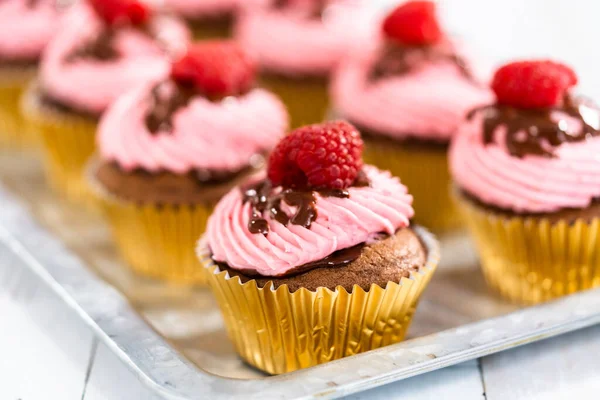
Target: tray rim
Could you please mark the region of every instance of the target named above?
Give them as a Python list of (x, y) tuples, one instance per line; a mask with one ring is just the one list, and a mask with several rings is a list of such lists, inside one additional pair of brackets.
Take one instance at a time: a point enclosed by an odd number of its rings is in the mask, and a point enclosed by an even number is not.
[(123, 294), (96, 275), (58, 239), (38, 224), (16, 197), (0, 185), (0, 245), (11, 251), (20, 261), (21, 267), (28, 270), (67, 305), (122, 362), (154, 393), (166, 399), (227, 398), (252, 398), (269, 394), (284, 399), (334, 398), (365, 390), (476, 358), (600, 323), (600, 289), (583, 292), (537, 306), (524, 308), (505, 315), (472, 323), (310, 368), (278, 376), (244, 380), (216, 376), (200, 369), (169, 345), (133, 308)]

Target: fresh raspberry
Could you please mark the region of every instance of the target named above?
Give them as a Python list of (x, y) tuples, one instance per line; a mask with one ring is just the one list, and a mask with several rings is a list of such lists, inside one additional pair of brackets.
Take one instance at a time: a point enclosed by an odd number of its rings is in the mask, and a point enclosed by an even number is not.
[(145, 23), (148, 19), (150, 14), (148, 9), (146, 5), (138, 1), (132, 1), (127, 6), (126, 13), (128, 17), (130, 22), (134, 25), (140, 25)]
[(540, 61), (523, 61), (510, 63), (498, 69), (493, 78), (492, 87), (496, 95), (498, 103), (521, 108), (546, 108), (559, 105), (569, 89), (577, 84), (578, 78), (574, 71), (566, 65), (546, 60)]
[(337, 121), (300, 127), (281, 140), (269, 158), (268, 171), (268, 177), (274, 185), (280, 185), (293, 188), (335, 189), (343, 189), (353, 184), (362, 166), (362, 160), (363, 142), (357, 129), (349, 123), (342, 121)]
[(429, 45), (437, 43), (442, 38), (443, 34), (437, 19), (435, 2), (430, 1), (409, 1), (399, 6), (385, 18), (382, 28), (384, 33), (387, 38), (405, 45), (416, 46)]
[(135, 25), (139, 25), (143, 24), (148, 20), (150, 13), (147, 6), (142, 2), (138, 0), (89, 0), (89, 3), (100, 18), (108, 25), (114, 25), (124, 23), (129, 23)]
[(184, 56), (172, 64), (171, 77), (177, 82), (184, 85), (193, 86), (208, 97), (222, 97), (243, 94), (251, 88), (254, 82), (256, 71), (255, 63), (236, 42), (225, 40), (217, 40), (213, 41), (206, 41), (190, 46)]

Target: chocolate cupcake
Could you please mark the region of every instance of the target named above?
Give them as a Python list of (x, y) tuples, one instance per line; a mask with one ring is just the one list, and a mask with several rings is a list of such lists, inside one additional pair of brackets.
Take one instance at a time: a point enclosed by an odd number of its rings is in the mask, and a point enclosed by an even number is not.
[(164, 6), (179, 16), (185, 19), (192, 30), (195, 39), (225, 38), (230, 36), (233, 23), (238, 6), (239, 0), (164, 0)]
[(286, 131), (289, 122), (285, 108), (278, 98), (266, 90), (254, 87), (254, 64), (239, 46), (229, 40), (192, 44), (183, 57), (173, 63), (170, 74), (157, 81), (130, 91), (113, 104), (102, 118), (98, 131), (99, 160), (91, 166), (91, 179), (114, 232), (115, 238), (124, 257), (133, 270), (146, 276), (184, 283), (197, 283), (202, 281), (203, 274), (194, 252), (195, 243), (204, 230), (206, 221), (215, 203), (232, 188), (264, 167), (264, 158)]
[(480, 250), (482, 267), (488, 283), (510, 300), (527, 303), (535, 303), (600, 285), (600, 126), (600, 109), (589, 101), (572, 94), (572, 88), (578, 82), (575, 73), (567, 66), (549, 61), (525, 61), (508, 64), (497, 71), (492, 86), (496, 94), (496, 103), (472, 110), (453, 143), (450, 155), (451, 168), (460, 204)]
[(297, 129), (280, 142), (270, 157), (267, 177), (252, 180), (229, 192), (218, 204), (209, 220), (205, 237), (199, 242), (198, 252), (224, 317), (229, 335), (241, 357), (257, 368), (273, 374), (289, 372), (401, 341), (409, 325), (420, 295), (431, 278), (438, 261), (438, 247), (434, 238), (424, 230), (409, 224), (413, 215), (412, 198), (403, 184), (389, 173), (361, 163), (362, 141), (357, 130), (346, 122), (331, 122)]
[(365, 160), (402, 177), (415, 197), (416, 221), (438, 232), (445, 232), (461, 226), (459, 215), (455, 209), (449, 195), (450, 176), (447, 165), (447, 151), (449, 143), (468, 110), (477, 105), (489, 103), (492, 96), (486, 85), (482, 83), (480, 67), (474, 63), (462, 44), (446, 35), (439, 26), (434, 3), (427, 1), (410, 1), (399, 6), (386, 17), (381, 26), (382, 36), (343, 62), (334, 74), (331, 90), (333, 112), (360, 127), (365, 141)]
[(46, 159), (46, 169), (52, 185), (73, 200), (89, 200), (89, 194), (82, 175), (83, 168), (94, 150), (94, 139), (97, 122), (100, 116), (115, 99), (129, 89), (164, 75), (169, 69), (171, 53), (184, 50), (190, 34), (182, 21), (154, 12), (137, 0), (90, 0), (73, 6), (66, 14), (61, 28), (46, 50), (41, 62), (38, 82), (29, 91), (24, 99), (23, 110), (27, 118), (42, 136)]
[(36, 73), (40, 56), (42, 52), (60, 25), (60, 19), (62, 11), (56, 0), (5, 0), (0, 3), (0, 69), (0, 146), (19, 147), (34, 144), (36, 137), (28, 127), (20, 111), (19, 103), (23, 92)]
[(330, 74), (339, 61), (352, 49), (361, 47), (373, 32), (370, 22), (372, 18), (369, 9), (347, 0), (311, 0), (307, 1), (289, 0), (256, 0), (248, 2), (242, 10), (235, 29), (235, 36), (257, 59), (262, 70), (261, 82), (280, 96), (287, 106), (292, 118), (292, 127), (322, 121), (326, 114), (328, 102), (327, 89)]

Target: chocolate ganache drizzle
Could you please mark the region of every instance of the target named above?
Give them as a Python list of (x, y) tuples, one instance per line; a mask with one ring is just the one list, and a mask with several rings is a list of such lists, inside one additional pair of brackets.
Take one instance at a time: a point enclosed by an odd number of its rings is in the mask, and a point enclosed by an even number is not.
[[(360, 243), (360, 244), (347, 248), (336, 251), (324, 258), (298, 266), (277, 277), (278, 278), (287, 278), (302, 274), (317, 268), (334, 268), (344, 266), (358, 259), (361, 255), (366, 243)], [(261, 277), (262, 275), (251, 269), (240, 269), (239, 271), (245, 275), (251, 277)], [(230, 268), (226, 263), (216, 262), (216, 263), (223, 268)]]
[(116, 34), (114, 30), (110, 28), (102, 30), (98, 35), (73, 50), (65, 59), (66, 63), (70, 63), (80, 59), (93, 59), (101, 61), (109, 61), (117, 59), (120, 55), (114, 46), (114, 39)]
[[(589, 102), (566, 95), (562, 106), (545, 109), (518, 109), (510, 106), (495, 104), (477, 108), (471, 111), (466, 118), (471, 119), (483, 112), (483, 120), (484, 140), (486, 144), (493, 143), (497, 129), (503, 127), (507, 129), (505, 143), (510, 154), (520, 158), (526, 155), (537, 155), (545, 157), (554, 157), (554, 148), (564, 143), (578, 142), (600, 135), (600, 111)], [(576, 132), (568, 132), (568, 120), (557, 118), (557, 112), (574, 119), (581, 124), (581, 128)]]
[(113, 26), (104, 25), (100, 32), (76, 48), (64, 58), (67, 63), (74, 62), (80, 59), (91, 59), (101, 61), (112, 61), (120, 57), (120, 53), (115, 47), (115, 42), (120, 29), (127, 27), (131, 27), (137, 30), (151, 39), (156, 40), (161, 49), (167, 52), (169, 48), (168, 44), (163, 41), (160, 36), (155, 30), (151, 23), (145, 23), (138, 25), (130, 25), (128, 24)]
[[(267, 220), (263, 216), (264, 212), (269, 212), (269, 217), (286, 226), (290, 223), (308, 228), (317, 217), (316, 202), (316, 194), (325, 197), (332, 197), (345, 198), (349, 197), (349, 191), (341, 189), (327, 189), (315, 191), (307, 189), (306, 190), (294, 189), (284, 189), (280, 192), (273, 194), (273, 186), (269, 180), (263, 180), (247, 188), (243, 189), (244, 202), (249, 202), (251, 205), (251, 214), (248, 226), (249, 231), (254, 234), (262, 234), (267, 235), (269, 231), (269, 225)], [(368, 186), (370, 182), (362, 170), (354, 183), (354, 187)], [(290, 216), (283, 210), (282, 201), (288, 205), (296, 208), (295, 213)]]
[(198, 94), (193, 88), (187, 87), (173, 82), (173, 90), (164, 90), (169, 83), (168, 81), (160, 83), (153, 87), (150, 94), (150, 102), (149, 111), (145, 118), (145, 124), (150, 133), (154, 134), (158, 132), (171, 132), (173, 128), (173, 119), (174, 115), (178, 110), (187, 106), (192, 98)]
[(463, 76), (472, 81), (476, 81), (464, 59), (449, 49), (438, 45), (410, 46), (406, 46), (396, 43), (387, 43), (382, 50), (377, 61), (372, 68), (369, 75), (369, 80), (373, 82), (390, 77), (403, 75), (408, 73), (422, 65), (427, 63), (446, 62), (451, 62), (457, 67)]
[[(311, 6), (308, 16), (309, 19), (320, 19), (323, 15), (325, 9), (327, 5), (327, 0), (310, 0)], [(294, 7), (299, 4), (298, 0), (274, 0), (272, 7), (277, 10), (282, 10)]]
[[(199, 89), (193, 86), (179, 83), (174, 80), (169, 80), (156, 84), (150, 92), (150, 103), (149, 110), (145, 118), (145, 124), (150, 133), (166, 132), (167, 133), (171, 132), (173, 128), (173, 118), (177, 111), (187, 106), (192, 99), (197, 96), (202, 97), (211, 101), (219, 101), (228, 96), (208, 96)], [(239, 96), (247, 94), (251, 88), (247, 90), (232, 96)], [(166, 86), (172, 84), (174, 89), (169, 91)]]

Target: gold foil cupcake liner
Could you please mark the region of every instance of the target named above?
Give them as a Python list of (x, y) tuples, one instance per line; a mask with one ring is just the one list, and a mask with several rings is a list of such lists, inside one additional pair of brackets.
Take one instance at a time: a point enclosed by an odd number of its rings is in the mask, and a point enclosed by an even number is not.
[(451, 179), (448, 165), (447, 150), (443, 145), (395, 142), (391, 140), (366, 137), (363, 137), (365, 144), (364, 157), (365, 163), (377, 165), (380, 169), (388, 170), (405, 184), (414, 198), (415, 221), (436, 233), (444, 233), (462, 228), (463, 224), (462, 218), (450, 196)]
[(96, 122), (90, 118), (69, 114), (46, 107), (40, 103), (35, 85), (31, 85), (24, 96), (22, 106), (25, 117), (42, 139), (46, 175), (53, 188), (72, 201), (90, 206), (94, 206), (92, 194), (84, 175), (84, 169), (95, 149)]
[(0, 68), (0, 147), (15, 148), (21, 148), (34, 147), (37, 142), (37, 137), (27, 122), (22, 113), (20, 105), (21, 98), (29, 82), (34, 74), (35, 68)]
[(580, 291), (600, 286), (600, 219), (596, 218), (589, 220), (579, 219), (571, 223), (567, 221), (552, 222), (546, 218), (525, 217), (500, 215), (479, 206), (461, 194), (455, 194), (465, 216), (466, 221), (474, 237), (479, 251), (483, 273), (488, 284), (506, 298), (514, 302), (528, 304), (535, 304)]
[(195, 246), (199, 238), (204, 232), (208, 218), (215, 204), (174, 205), (140, 204), (119, 199), (107, 192), (93, 176), (95, 163), (91, 163), (86, 175), (103, 212), (106, 216), (112, 230), (114, 239), (124, 259), (133, 272), (143, 276), (186, 285), (205, 284), (205, 276), (202, 266), (195, 253)]
[(277, 95), (287, 107), (290, 118), (290, 126), (292, 129), (300, 126), (322, 122), (326, 115), (328, 107), (328, 84), (326, 78), (310, 77), (303, 78), (299, 77), (288, 77), (272, 74), (264, 74), (260, 80), (261, 86), (271, 91)]
[(389, 282), (385, 288), (373, 284), (367, 292), (356, 284), (350, 293), (340, 286), (334, 290), (319, 288), (314, 292), (304, 288), (291, 292), (285, 284), (275, 289), (271, 283), (259, 288), (255, 279), (242, 284), (240, 277), (231, 277), (227, 271), (222, 271), (213, 261), (205, 239), (198, 243), (198, 255), (206, 270), (206, 277), (220, 307), (230, 337), (239, 355), (250, 364), (271, 374), (279, 374), (313, 366), (402, 341), (409, 326), (421, 295), (431, 278), (439, 261), (439, 246), (434, 236), (421, 228), (415, 228), (428, 251), (427, 264), (417, 272), (412, 272), (408, 278), (402, 278), (399, 283)]

